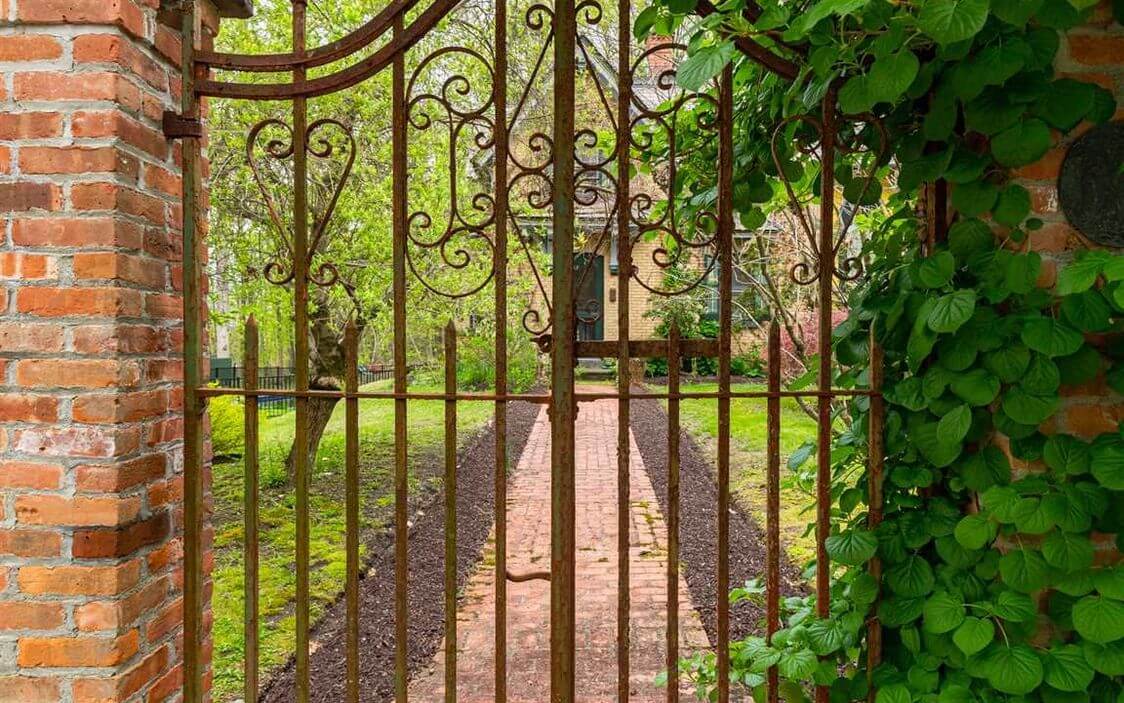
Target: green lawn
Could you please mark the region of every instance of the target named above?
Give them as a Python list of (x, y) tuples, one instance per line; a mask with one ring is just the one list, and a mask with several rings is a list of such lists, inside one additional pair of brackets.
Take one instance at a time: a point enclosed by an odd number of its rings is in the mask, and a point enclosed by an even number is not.
[[(288, 659), (295, 646), (294, 493), (287, 483), (283, 463), (294, 432), (293, 413), (261, 421), (260, 566), (261, 680)], [(216, 700), (223, 701), (241, 697), (243, 652), (243, 463), (237, 459), (214, 465), (215, 532), (214, 609), (214, 684)], [(314, 622), (343, 589), (345, 575), (344, 530), (344, 406), (340, 402), (325, 433), (310, 482), (311, 536), (311, 614)], [(393, 522), (393, 400), (361, 400), (360, 429), (361, 526), (367, 535)], [(423, 458), (441, 460), (444, 408), (441, 401), (410, 401), (409, 410), (410, 492), (422, 489), (424, 481), (440, 481), (420, 469)], [(466, 402), (458, 404), (458, 440), (463, 443), (491, 419), (491, 403)], [(414, 386), (411, 391), (438, 391)]]
[[(781, 540), (791, 560), (801, 567), (815, 556), (815, 540), (813, 535), (805, 535), (806, 525), (815, 518), (811, 507), (813, 496), (801, 486), (797, 476), (787, 468), (788, 457), (804, 443), (816, 439), (816, 422), (806, 414), (793, 399), (783, 399), (781, 406)], [(734, 399), (731, 403), (731, 491), (761, 526), (765, 526), (767, 417), (765, 399)], [(682, 400), (681, 415), (683, 424), (700, 442), (704, 451), (714, 458), (717, 429), (717, 402), (709, 400)], [(692, 384), (683, 386), (683, 392), (712, 392), (718, 390), (716, 384)], [(763, 390), (762, 386), (735, 383), (734, 390)]]

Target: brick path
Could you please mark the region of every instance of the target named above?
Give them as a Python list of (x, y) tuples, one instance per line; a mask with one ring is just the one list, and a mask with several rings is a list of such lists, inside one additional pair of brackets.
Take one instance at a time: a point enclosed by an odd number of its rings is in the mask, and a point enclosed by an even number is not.
[[(576, 435), (577, 544), (577, 689), (579, 701), (597, 703), (616, 701), (617, 525), (616, 457), (617, 407), (615, 399), (581, 404)], [(667, 693), (652, 682), (664, 668), (665, 607), (666, 525), (633, 437), (632, 441), (631, 490), (632, 503), (631, 556), (632, 702), (664, 701)], [(508, 519), (508, 569), (516, 573), (550, 568), (550, 430), (544, 409), (539, 416), (509, 486)], [(512, 703), (542, 703), (549, 698), (549, 583), (542, 581), (508, 584), (508, 700)], [(458, 615), (458, 700), (464, 703), (489, 703), (494, 700), (494, 565), (491, 546), (466, 588)], [(679, 586), (681, 651), (684, 655), (709, 645), (683, 579)], [(431, 667), (414, 678), (410, 688), (410, 700), (437, 703), (443, 696), (443, 644)]]

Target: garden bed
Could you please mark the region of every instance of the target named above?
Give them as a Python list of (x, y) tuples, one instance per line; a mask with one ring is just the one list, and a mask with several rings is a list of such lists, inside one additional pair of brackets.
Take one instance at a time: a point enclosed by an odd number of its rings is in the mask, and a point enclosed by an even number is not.
[[(442, 639), (444, 628), (444, 546), (443, 493), (438, 483), (429, 482), (430, 490), (415, 494), (410, 506), (408, 602), (409, 606), (408, 664), (411, 675), (430, 663)], [(366, 540), (365, 566), (359, 589), (360, 631), (360, 688), (363, 700), (387, 700), (394, 694), (395, 614), (394, 531), (386, 527)], [(493, 525), (494, 505), (494, 435), (490, 424), (461, 446), (458, 461), (457, 561), (458, 589), (462, 587), (481, 555)], [(311, 700), (334, 703), (343, 700), (346, 688), (345, 603), (340, 596), (327, 608), (312, 630)], [(522, 452), (540, 408), (537, 404), (516, 402), (509, 405), (507, 440), (509, 466), (514, 466)], [(294, 663), (292, 659), (264, 687), (260, 700), (275, 703), (294, 701)], [(431, 451), (428, 463), (421, 471), (436, 478), (442, 474), (440, 456)]]

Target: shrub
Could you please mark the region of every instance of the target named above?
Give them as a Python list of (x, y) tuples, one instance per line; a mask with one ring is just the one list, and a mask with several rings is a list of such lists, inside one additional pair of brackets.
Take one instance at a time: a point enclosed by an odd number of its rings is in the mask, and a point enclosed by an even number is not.
[(211, 439), (213, 455), (217, 457), (228, 457), (241, 455), (244, 445), (244, 421), (242, 403), (238, 397), (231, 395), (225, 395), (212, 398), (208, 405), (211, 424)]

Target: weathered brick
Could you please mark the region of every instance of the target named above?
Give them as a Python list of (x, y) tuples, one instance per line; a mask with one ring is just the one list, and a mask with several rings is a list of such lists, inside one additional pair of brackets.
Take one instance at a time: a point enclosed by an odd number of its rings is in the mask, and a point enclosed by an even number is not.
[(55, 112), (6, 112), (0, 114), (0, 140), (18, 140), (47, 138), (60, 136), (62, 132), (62, 114)]
[(105, 596), (118, 595), (134, 587), (140, 578), (140, 562), (132, 561), (124, 564), (109, 566), (21, 566), (18, 571), (17, 581), (20, 592), (31, 595), (74, 595)]
[(0, 183), (0, 202), (5, 203), (5, 210), (9, 212), (23, 212), (40, 210), (47, 211), (58, 211), (62, 206), (61, 190), (57, 184), (51, 183), (21, 181), (15, 182)]
[(36, 353), (43, 354), (61, 351), (63, 347), (64, 337), (63, 328), (60, 324), (50, 323), (20, 322), (0, 321), (0, 348), (9, 353)]
[(109, 667), (118, 665), (127, 660), (138, 652), (139, 634), (134, 630), (117, 637), (86, 636), (43, 638), (24, 637), (19, 640), (18, 663), (25, 667)]
[(183, 684), (182, 666), (177, 664), (155, 682), (149, 690), (145, 703), (163, 703), (180, 690)]
[(1068, 44), (1070, 56), (1078, 63), (1095, 66), (1119, 65), (1124, 64), (1124, 36), (1116, 34), (1074, 32), (1068, 35)]
[[(174, 350), (170, 343), (168, 330), (148, 325), (119, 324), (121, 325), (88, 325), (75, 328), (73, 335), (74, 351), (84, 354), (108, 354), (112, 353), (133, 354), (150, 354)], [(0, 328), (0, 339), (2, 339), (2, 328)]]
[(12, 432), (11, 450), (24, 454), (48, 457), (89, 458), (110, 458), (123, 455), (135, 450), (139, 445), (139, 431), (129, 428), (116, 428), (73, 426), (47, 426), (40, 429), (20, 429)]
[(14, 95), (17, 100), (30, 101), (111, 101), (135, 109), (140, 107), (140, 90), (134, 82), (122, 74), (110, 72), (92, 72), (76, 73), (68, 72), (36, 71), (15, 74), (13, 79)]
[(0, 676), (0, 703), (56, 703), (60, 700), (60, 687), (58, 678), (16, 675), (14, 676)]
[(164, 607), (148, 625), (146, 631), (146, 639), (150, 642), (157, 642), (182, 625), (183, 617), (183, 601), (181, 597)]
[(6, 62), (44, 60), (56, 59), (62, 56), (62, 47), (57, 38), (48, 35), (36, 34), (28, 34), (24, 35), (12, 35), (0, 36), (0, 61)]
[(166, 159), (169, 147), (168, 142), (160, 132), (139, 122), (131, 117), (117, 110), (76, 112), (72, 119), (72, 130), (75, 137), (86, 138), (96, 138), (113, 137), (150, 154), (160, 160)]
[(50, 630), (60, 627), (64, 622), (65, 616), (62, 606), (57, 603), (26, 601), (12, 601), (4, 602), (0, 601), (0, 630)]
[(61, 535), (55, 531), (16, 529), (0, 529), (0, 555), (9, 555), (23, 557), (49, 557), (58, 556), (61, 551)]
[(14, 220), (12, 228), (12, 240), (18, 246), (62, 248), (85, 247), (89, 248), (116, 246), (127, 249), (138, 249), (142, 246), (144, 235), (141, 226), (116, 217), (93, 217), (80, 219), (58, 218), (40, 218)]
[(76, 399), (73, 408), (73, 419), (79, 422), (97, 424), (132, 422), (144, 419), (150, 419), (164, 414), (169, 411), (169, 396), (167, 390), (159, 390), (89, 395)]
[(121, 497), (113, 496), (97, 497), (85, 496), (71, 497), (52, 495), (23, 495), (16, 497), (15, 508), (17, 522), (23, 524), (73, 526), (116, 526), (128, 523), (136, 518), (140, 510), (140, 500), (136, 497)]
[(73, 260), (73, 270), (76, 278), (82, 280), (119, 280), (141, 285), (151, 289), (162, 290), (166, 287), (166, 264), (161, 260), (134, 255), (111, 252), (77, 253)]
[(112, 147), (83, 147), (79, 146), (57, 147), (43, 147), (25, 146), (20, 151), (19, 161), (21, 172), (28, 174), (60, 174), (115, 173), (136, 181), (139, 171), (139, 164), (136, 158)]
[[(122, 630), (130, 627), (142, 618), (152, 614), (166, 612), (159, 608), (167, 596), (169, 588), (169, 580), (165, 575), (154, 579), (125, 598), (121, 599), (92, 601), (81, 605), (75, 608), (75, 622), (81, 631), (93, 631)], [(149, 642), (154, 638), (148, 637)]]
[(34, 0), (30, 2), (25, 0), (17, 5), (17, 18), (21, 21), (29, 23), (66, 24), (111, 24), (119, 27), (135, 37), (142, 38), (146, 35), (146, 21), (143, 13), (133, 0)]
[(181, 297), (176, 295), (160, 294), (150, 294), (146, 296), (145, 305), (145, 312), (149, 315), (156, 318), (173, 319), (181, 319), (183, 315), (183, 302)]
[(63, 471), (63, 465), (53, 463), (33, 462), (14, 460), (0, 461), (0, 488), (20, 488), (36, 490), (53, 490), (60, 487)]
[(22, 393), (0, 393), (0, 422), (13, 422), (40, 423), (53, 422), (58, 419), (58, 399), (50, 396), (39, 396)]
[(117, 35), (107, 34), (86, 34), (75, 37), (73, 51), (75, 61), (81, 63), (109, 63), (116, 64), (143, 79), (150, 85), (158, 90), (165, 91), (168, 86), (167, 72), (163, 67), (137, 49), (133, 42)]
[(92, 316), (119, 316), (134, 317), (140, 314), (141, 294), (136, 290), (113, 288), (80, 288), (74, 287), (62, 288), (39, 286), (18, 289), (16, 306), (20, 312), (47, 317)]
[(0, 278), (16, 280), (40, 280), (57, 276), (55, 261), (52, 257), (36, 254), (30, 254), (19, 252), (1, 252), (0, 257)]
[(84, 558), (117, 558), (131, 555), (139, 549), (163, 541), (169, 533), (170, 523), (168, 513), (164, 511), (146, 519), (137, 521), (114, 529), (78, 530), (74, 535), (72, 550), (75, 557)]
[(83, 183), (73, 185), (71, 189), (71, 202), (74, 209), (93, 211), (114, 211), (143, 218), (154, 224), (162, 225), (164, 221), (165, 203), (161, 199), (133, 188), (115, 183)]
[(117, 359), (29, 359), (18, 362), (16, 377), (20, 384), (27, 387), (55, 387), (92, 388), (127, 387), (136, 384), (139, 380), (139, 370), (136, 363)]

